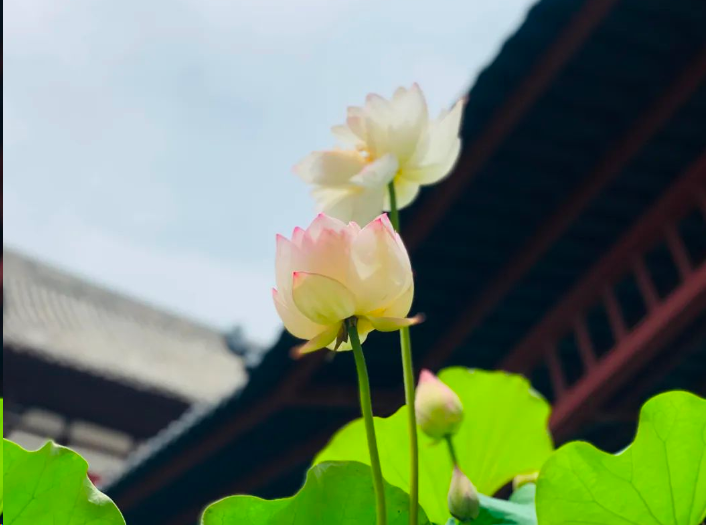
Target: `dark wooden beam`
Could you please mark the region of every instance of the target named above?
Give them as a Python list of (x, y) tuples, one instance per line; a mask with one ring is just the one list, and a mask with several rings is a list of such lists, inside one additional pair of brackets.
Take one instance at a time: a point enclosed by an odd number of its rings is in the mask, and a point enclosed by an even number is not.
[(284, 381), (265, 398), (249, 407), (245, 408), (234, 418), (224, 422), (218, 429), (192, 447), (171, 459), (169, 463), (159, 467), (133, 484), (126, 490), (113, 498), (121, 509), (128, 511), (138, 503), (210, 457), (231, 443), (240, 435), (269, 418), (274, 413), (283, 408), (309, 378), (323, 361), (326, 356), (326, 352), (317, 352), (300, 360)]
[(672, 293), (613, 349), (605, 355), (598, 365), (575, 384), (554, 408), (550, 422), (553, 435), (560, 441), (572, 435), (622, 385), (633, 377), (661, 352), (668, 347), (670, 341), (701, 312), (706, 308), (706, 263), (703, 263)]
[(604, 293), (604, 304), (612, 334), (615, 341), (619, 341), (623, 339), (628, 332), (628, 331), (621, 308), (613, 290), (612, 287), (608, 287)]
[(687, 278), (692, 270), (692, 263), (689, 256), (688, 251), (676, 227), (673, 225), (666, 228), (665, 234), (668, 247), (675, 263), (679, 271), (680, 275), (683, 279)]
[[(435, 350), (429, 353), (424, 363), (426, 368), (436, 368), (444, 363), (452, 353), (499, 303), (515, 285), (538, 261), (541, 257), (574, 222), (605, 186), (617, 177), (626, 166), (679, 108), (683, 106), (706, 77), (706, 50), (696, 57), (674, 82), (601, 160), (579, 187), (515, 254), (475, 301), (459, 315), (454, 324), (446, 331), (442, 339), (432, 346)], [(423, 212), (418, 215), (424, 222), (428, 219)], [(462, 175), (460, 170), (454, 177)]]
[[(337, 424), (328, 427), (302, 443), (298, 443), (283, 453), (265, 462), (255, 471), (239, 477), (229, 485), (225, 485), (209, 496), (212, 502), (222, 498), (234, 494), (251, 494), (272, 481), (293, 471), (298, 467), (309, 464), (312, 459), (328, 442), (341, 425)], [(163, 521), (164, 525), (191, 525), (197, 522), (205, 506), (199, 505), (179, 512), (179, 515), (168, 521)]]
[[(290, 405), (319, 408), (323, 407), (327, 408), (360, 409), (358, 389), (352, 386), (344, 385), (329, 386), (313, 385), (302, 388), (290, 401)], [(390, 413), (404, 404), (404, 395), (401, 387), (397, 389), (376, 389), (372, 391), (371, 397), (376, 415), (382, 415)]]
[(600, 298), (602, 291), (631, 269), (634, 258), (645, 252), (661, 238), (664, 225), (668, 223), (674, 223), (691, 211), (696, 205), (694, 199), (700, 189), (706, 185), (706, 150), (701, 155), (656, 204), (636, 221), (634, 225), (610, 250), (554, 307), (508, 355), (500, 367), (506, 370), (524, 373), (531, 371), (541, 358), (543, 350), (550, 341), (563, 330), (569, 329), (574, 318)]
[(126, 433), (139, 441), (152, 436), (183, 414), (190, 404), (186, 401), (155, 391), (121, 383), (38, 357), (28, 350), (8, 345), (3, 345), (3, 363), (12, 373), (5, 376), (5, 394), (7, 402), (27, 407), (35, 407), (47, 409), (69, 419), (85, 421)]
[(566, 26), (501, 108), (499, 108), (482, 134), (474, 143), (465, 147), (453, 175), (435, 188), (426, 203), (414, 216), (407, 227), (403, 227), (403, 237), (410, 251), (415, 250), (430, 233), (435, 226), (473, 178), (493, 155), (507, 136), (512, 132), (528, 111), (545, 91), (557, 75), (575, 54), (616, 4), (618, 0), (587, 0)]
[(595, 366), (596, 362), (596, 353), (587, 328), (584, 317), (579, 317), (574, 323), (574, 333), (584, 369), (589, 370)]
[(549, 374), (551, 386), (554, 394), (554, 399), (560, 399), (564, 394), (567, 387), (561, 363), (558, 356), (556, 346), (552, 344), (545, 351), (544, 357), (545, 357)]
[(639, 255), (636, 259), (633, 265), (633, 270), (635, 275), (638, 288), (648, 310), (653, 310), (658, 304), (660, 300), (659, 295), (655, 287), (642, 255)]
[[(706, 309), (692, 323), (687, 338), (680, 341), (676, 344), (670, 346), (669, 351), (662, 352), (657, 359), (653, 360), (645, 370), (615, 393), (609, 402), (601, 410), (607, 413), (630, 413), (636, 416), (642, 404), (646, 401), (648, 397), (655, 394), (654, 388), (657, 384), (683, 362), (686, 357), (706, 348)], [(637, 417), (634, 417), (633, 422), (637, 421)]]

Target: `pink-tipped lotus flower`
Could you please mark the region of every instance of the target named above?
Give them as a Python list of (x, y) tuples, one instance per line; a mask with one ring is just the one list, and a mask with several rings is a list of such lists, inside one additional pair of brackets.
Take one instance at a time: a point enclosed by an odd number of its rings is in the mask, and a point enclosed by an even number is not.
[(463, 102), (458, 102), (450, 112), (443, 111), (437, 119), (430, 119), (425, 99), (418, 85), (414, 84), (411, 89), (399, 88), (389, 101), (375, 94), (368, 95), (364, 107), (349, 107), (346, 124), (331, 128), (334, 135), (347, 149), (314, 152), (294, 167), (294, 171), (305, 181), (314, 185), (313, 195), (320, 210), (343, 221), (355, 220), (364, 225), (383, 210), (391, 209), (386, 185), (394, 180), (398, 208), (403, 208), (414, 200), (421, 186), (436, 183), (450, 173), (459, 155), (460, 149), (459, 131)]
[(291, 241), (282, 236), (277, 236), (276, 271), (276, 287), (272, 293), (277, 311), (287, 330), (296, 337), (307, 340), (295, 353), (301, 354), (327, 347), (333, 350), (347, 350), (351, 348), (346, 335), (345, 320), (356, 317), (358, 331), (362, 340), (371, 330), (392, 331), (417, 323), (420, 318), (405, 318), (410, 310), (414, 292), (412, 272), (409, 257), (400, 237), (394, 230), (386, 215), (381, 215), (362, 229), (354, 222), (347, 224), (320, 213), (306, 230), (295, 228)]
[(418, 425), (424, 433), (435, 439), (441, 439), (456, 433), (463, 420), (463, 406), (459, 397), (455, 392), (428, 370), (425, 369), (421, 371), (415, 398), (415, 411)]

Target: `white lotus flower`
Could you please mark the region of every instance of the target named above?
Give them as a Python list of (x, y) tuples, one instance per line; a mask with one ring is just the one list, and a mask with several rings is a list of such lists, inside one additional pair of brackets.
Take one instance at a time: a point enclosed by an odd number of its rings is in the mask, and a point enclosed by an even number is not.
[(314, 185), (313, 195), (320, 211), (344, 221), (356, 221), (364, 225), (390, 206), (387, 185), (394, 180), (398, 209), (410, 204), (418, 194), (421, 185), (435, 184), (450, 173), (459, 156), (461, 143), (458, 136), (463, 104), (461, 100), (448, 112), (444, 110), (436, 120), (430, 120), (425, 99), (418, 85), (414, 84), (411, 89), (399, 88), (389, 101), (375, 94), (368, 95), (364, 107), (349, 107), (346, 124), (333, 127), (332, 131), (341, 143), (353, 149), (314, 152), (294, 167), (294, 171), (305, 181)]
[(297, 349), (297, 355), (326, 347), (335, 350), (346, 350), (351, 348), (346, 336), (344, 324), (347, 319), (356, 317), (358, 330), (362, 340), (371, 330), (392, 331), (417, 323), (421, 318), (405, 318), (411, 307), (414, 290), (412, 272), (408, 255), (400, 237), (394, 230), (386, 215), (382, 215), (362, 229), (355, 223), (346, 224), (321, 213), (306, 230), (295, 228), (291, 241), (281, 236), (277, 236), (276, 271), (277, 288), (273, 290), (273, 298), (278, 313), (288, 331), (294, 336), (309, 341)]

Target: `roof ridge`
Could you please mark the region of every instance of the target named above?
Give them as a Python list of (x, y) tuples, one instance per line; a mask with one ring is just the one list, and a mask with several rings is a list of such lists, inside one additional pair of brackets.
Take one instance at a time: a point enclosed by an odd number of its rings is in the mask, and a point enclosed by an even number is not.
[(19, 278), (13, 275), (13, 271), (20, 267), (32, 276), (32, 281), (39, 284), (39, 288), (86, 301), (121, 316), (149, 316), (148, 323), (168, 327), (172, 330), (179, 328), (194, 332), (206, 333), (223, 337), (225, 331), (183, 314), (122, 291), (114, 289), (109, 285), (104, 285), (58, 264), (48, 262), (3, 244), (4, 280), (9, 281)]

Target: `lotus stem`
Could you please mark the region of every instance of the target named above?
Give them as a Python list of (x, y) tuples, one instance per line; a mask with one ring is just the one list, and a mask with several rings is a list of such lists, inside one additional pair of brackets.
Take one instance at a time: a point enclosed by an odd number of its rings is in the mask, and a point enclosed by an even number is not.
[(355, 319), (351, 319), (346, 322), (348, 334), (354, 355), (358, 378), (361, 411), (364, 420), (370, 458), (373, 484), (376, 501), (376, 507), (377, 525), (386, 525), (386, 509), (383, 479), (374, 425), (369, 379), (365, 360), (356, 325)]
[[(418, 521), (418, 451), (417, 428), (415, 409), (415, 378), (412, 355), (410, 334), (409, 327), (400, 329), (400, 339), (405, 397), (408, 415), (408, 429), (410, 449), (410, 487), (409, 492), (410, 516), (409, 525), (417, 525)], [(394, 181), (388, 184), (390, 207), (390, 219), (393, 226), (398, 233), (400, 232), (400, 225)]]

